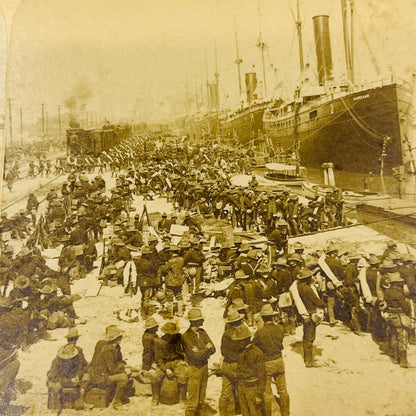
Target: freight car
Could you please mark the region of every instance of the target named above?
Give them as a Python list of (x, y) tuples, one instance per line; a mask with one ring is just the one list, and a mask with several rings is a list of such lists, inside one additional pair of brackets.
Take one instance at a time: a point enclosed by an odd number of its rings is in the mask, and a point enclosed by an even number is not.
[(87, 155), (96, 155), (113, 147), (124, 140), (132, 137), (132, 130), (130, 125), (114, 125), (106, 124), (101, 130), (93, 129), (82, 129), (77, 122), (72, 122), (66, 132), (67, 140), (67, 154), (72, 156)]

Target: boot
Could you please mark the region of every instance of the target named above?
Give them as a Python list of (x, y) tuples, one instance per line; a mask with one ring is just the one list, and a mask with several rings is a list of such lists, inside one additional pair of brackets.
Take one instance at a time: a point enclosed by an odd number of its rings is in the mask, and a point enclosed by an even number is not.
[(398, 364), (399, 363), (398, 358), (398, 342), (396, 337), (392, 337), (390, 340), (389, 349), (389, 354), (394, 364)]
[(304, 360), (305, 366), (306, 368), (314, 367), (313, 356), (313, 342), (307, 341), (303, 341)]
[(399, 352), (399, 357), (400, 367), (405, 368), (411, 368), (411, 366), (407, 360), (407, 351), (405, 350)]
[(185, 416), (196, 416), (196, 414), (197, 414), (195, 410), (186, 409), (185, 412)]

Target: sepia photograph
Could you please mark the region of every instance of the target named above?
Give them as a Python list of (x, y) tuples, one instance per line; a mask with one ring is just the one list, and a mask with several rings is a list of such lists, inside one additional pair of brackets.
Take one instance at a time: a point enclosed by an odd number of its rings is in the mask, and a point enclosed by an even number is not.
[(416, 0), (0, 0), (0, 416), (416, 416), (416, 48)]

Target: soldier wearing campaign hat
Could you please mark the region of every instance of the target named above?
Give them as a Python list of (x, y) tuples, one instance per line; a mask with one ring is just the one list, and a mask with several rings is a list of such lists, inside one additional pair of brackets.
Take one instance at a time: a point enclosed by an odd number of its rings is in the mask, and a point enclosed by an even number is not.
[(324, 309), (324, 304), (312, 287), (312, 273), (308, 268), (303, 268), (299, 271), (298, 276), (297, 287), (300, 298), (306, 310), (305, 315), (302, 315), (303, 321), (303, 342), (304, 362), (306, 367), (312, 367), (316, 366), (313, 359), (313, 343), (316, 337), (316, 329), (317, 323), (314, 317), (318, 309)]
[(193, 308), (188, 311), (188, 319), (190, 322), (190, 327), (182, 336), (182, 343), (185, 355), (185, 360), (189, 367), (188, 392), (185, 414), (187, 416), (196, 416), (198, 412), (202, 412), (206, 406), (205, 402), (208, 377), (208, 358), (215, 353), (216, 349), (213, 343), (207, 333), (202, 327), (204, 320), (201, 309)]
[(89, 366), (89, 374), (91, 382), (95, 384), (116, 384), (116, 391), (112, 402), (113, 408), (118, 409), (122, 404), (126, 404), (130, 401), (128, 397), (129, 393), (129, 379), (126, 372), (125, 363), (122, 356), (120, 345), (123, 335), (122, 331), (115, 325), (109, 325), (105, 331), (105, 338), (97, 342), (91, 362)]
[(222, 377), (222, 388), (219, 400), (219, 416), (225, 416), (239, 414), (240, 406), (238, 396), (238, 379), (236, 375), (238, 356), (240, 348), (240, 341), (236, 341), (232, 339), (232, 336), (238, 327), (243, 325), (244, 314), (239, 313), (235, 307), (229, 307), (225, 322), (225, 329), (221, 341), (221, 351), (223, 358), (220, 370), (220, 374)]
[(263, 352), (267, 376), (267, 382), (265, 390), (265, 407), (266, 415), (272, 415), (272, 403), (274, 399), (271, 387), (272, 378), (276, 386), (279, 397), (279, 403), (280, 411), (282, 416), (289, 416), (290, 412), (289, 409), (290, 401), (286, 386), (285, 372), (285, 368), (282, 355), (283, 346), (284, 330), (282, 326), (275, 322), (275, 318), (278, 313), (274, 310), (270, 304), (265, 304), (260, 311), (260, 315), (265, 325), (256, 331), (253, 338), (253, 343)]
[(152, 392), (152, 403), (156, 405), (159, 401), (160, 391), (162, 386), (162, 382), (165, 377), (170, 379), (174, 378), (177, 380), (180, 399), (182, 401), (186, 401), (186, 391), (187, 367), (184, 361), (184, 353), (182, 345), (182, 339), (179, 326), (174, 322), (168, 321), (160, 329), (163, 334), (159, 340), (155, 344), (155, 361), (156, 367), (154, 372), (151, 376)]
[[(60, 410), (65, 401), (66, 408), (69, 404), (70, 408), (83, 409), (80, 384), (87, 369), (88, 364), (84, 356), (83, 351), (76, 343), (79, 337), (78, 329), (74, 328), (70, 328), (66, 336), (67, 340), (67, 344), (59, 349), (55, 358), (52, 362), (51, 367), (47, 375), (48, 378), (47, 383), (49, 390), (48, 408)], [(62, 395), (63, 388), (67, 393)]]

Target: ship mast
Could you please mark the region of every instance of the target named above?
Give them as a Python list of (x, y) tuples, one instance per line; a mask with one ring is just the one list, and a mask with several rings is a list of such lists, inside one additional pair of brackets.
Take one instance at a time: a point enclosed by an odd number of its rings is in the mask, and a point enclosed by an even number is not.
[(304, 68), (303, 46), (302, 37), (302, 23), (300, 17), (300, 11), (299, 0), (297, 0), (297, 17), (295, 22), (298, 36), (299, 53), (300, 67), (301, 72), (303, 72)]
[[(351, 2), (350, 0), (341, 0), (342, 14), (343, 29), (344, 37), (344, 44), (346, 65), (347, 73), (347, 78), (352, 85), (354, 82), (353, 53), (353, 35), (352, 31), (353, 25), (353, 16)], [(348, 23), (348, 17), (350, 17), (350, 26)]]
[(258, 17), (259, 31), (259, 35), (258, 42), (256, 46), (261, 50), (262, 59), (263, 73), (264, 95), (264, 98), (267, 99), (267, 90), (266, 79), (265, 62), (264, 51), (266, 46), (265, 44), (262, 40), (261, 21), (260, 6), (260, 0), (258, 0), (257, 4), (258, 6)]
[(241, 74), (240, 67), (242, 62), (243, 62), (241, 58), (240, 60), (239, 54), (238, 43), (237, 32), (236, 19), (236, 15), (234, 15), (234, 22), (235, 34), (236, 54), (236, 58), (235, 63), (237, 64), (238, 72), (239, 92), (239, 96), (241, 100), (242, 91), (241, 80)]
[(217, 64), (217, 50), (216, 39), (214, 39), (215, 57), (215, 67), (216, 91), (215, 89), (216, 95), (216, 108), (218, 114), (219, 108), (219, 76)]

